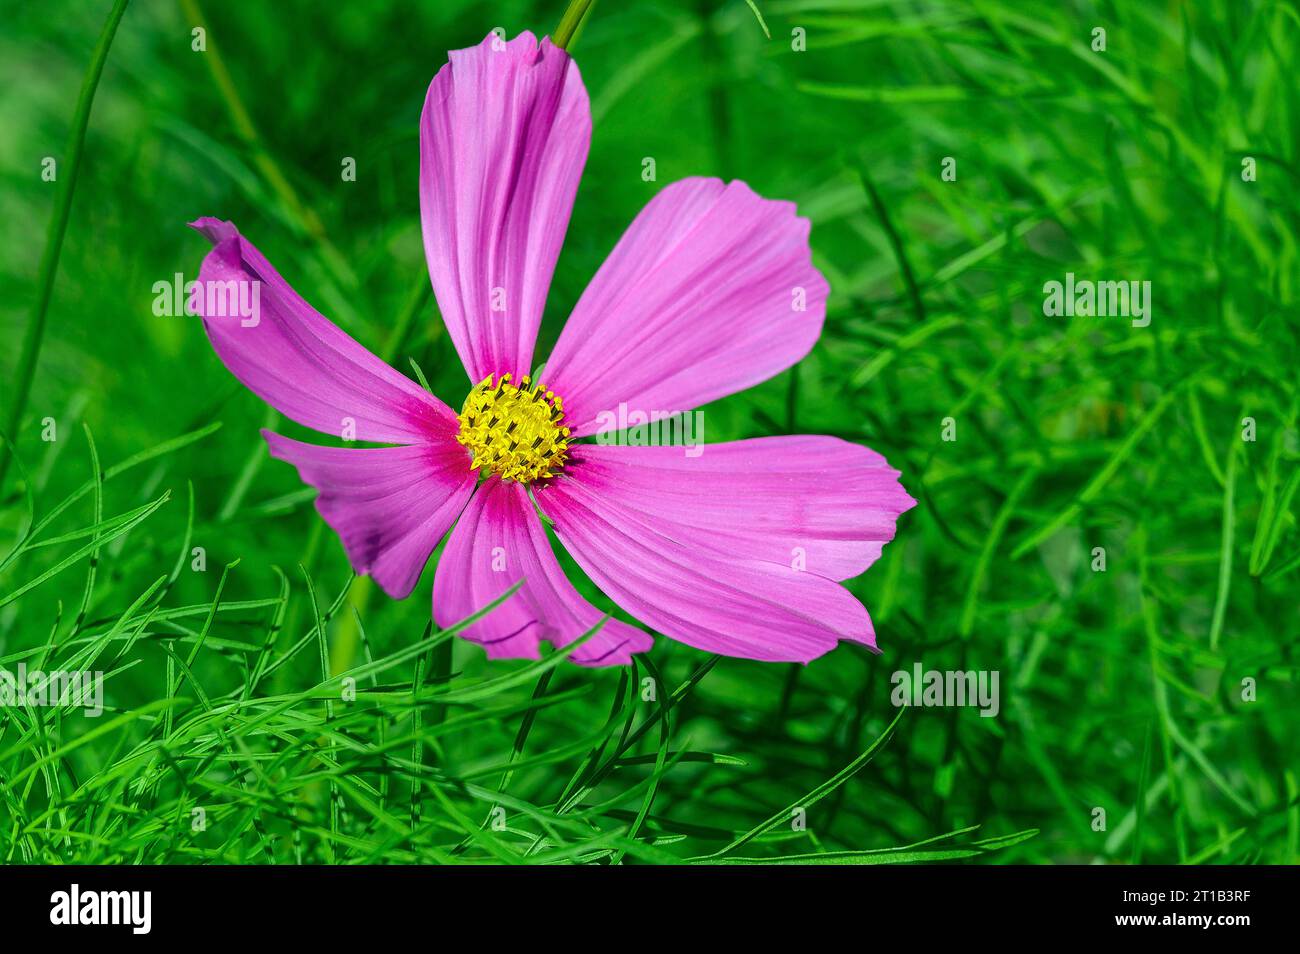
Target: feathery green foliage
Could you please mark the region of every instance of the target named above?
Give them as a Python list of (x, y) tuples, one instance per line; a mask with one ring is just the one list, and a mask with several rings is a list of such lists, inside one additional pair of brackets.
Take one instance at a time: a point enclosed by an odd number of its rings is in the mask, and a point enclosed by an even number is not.
[[(545, 863), (1300, 862), (1297, 491), (1300, 486), (1297, 285), (1300, 16), (1280, 2), (1026, 4), (1005, 0), (781, 0), (597, 4), (574, 46), (596, 117), (591, 154), (551, 293), (539, 355), (626, 224), (662, 184), (690, 174), (743, 178), (763, 195), (796, 200), (833, 291), (823, 341), (798, 369), (707, 409), (709, 441), (795, 432), (837, 434), (885, 453), (917, 501), (879, 563), (848, 585), (872, 610), (882, 655), (847, 645), (803, 668), (714, 658), (666, 640), (627, 670), (585, 670), (550, 652), (537, 662), (488, 663), (479, 648), (429, 626), (431, 568), (411, 599), (394, 603), (353, 574), (292, 469), (269, 460), (259, 427), (304, 436), (230, 378), (193, 319), (155, 315), (153, 283), (194, 276), (207, 244), (183, 225), (203, 213), (234, 219), (310, 302), (404, 372), (413, 363), (453, 405), (468, 387), (430, 296), (417, 213), (417, 119), (427, 84), (448, 50), (477, 43), (489, 29), (550, 31), (564, 12), (559, 3), (132, 3), (117, 30), (95, 95), (31, 389), (0, 498), (0, 668), (102, 669), (106, 709), (0, 707), (0, 857), (9, 862)], [(42, 288), (42, 240), (69, 190), (78, 94), (112, 3), (5, 3), (0, 25), (0, 413), (20, 399), (19, 346)], [(1044, 315), (1044, 284), (1070, 272), (1082, 279), (1151, 281), (1152, 321)], [(1001, 709), (894, 707), (891, 673), (924, 668), (998, 671)], [(656, 159), (657, 182), (642, 181), (643, 158)], [(356, 159), (356, 182), (339, 177), (343, 158)], [(566, 562), (597, 606), (613, 608)]]

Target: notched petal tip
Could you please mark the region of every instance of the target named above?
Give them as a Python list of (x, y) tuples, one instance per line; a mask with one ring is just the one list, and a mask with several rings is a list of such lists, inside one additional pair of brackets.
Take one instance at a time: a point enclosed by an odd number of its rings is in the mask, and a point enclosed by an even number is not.
[[(186, 224), (208, 239), (213, 246), (204, 258), (203, 266), (218, 264), (231, 268), (238, 268), (242, 265), (243, 253), (242, 236), (233, 222), (204, 216)], [(203, 296), (196, 293), (196, 311), (206, 319), (208, 316), (202, 314), (202, 306)]]
[(452, 51), (449, 55), (460, 54), (485, 48), (494, 53), (509, 53), (516, 56), (526, 56), (534, 53), (539, 54), (538, 59), (551, 52), (562, 54), (565, 58), (569, 58), (569, 53), (554, 44), (549, 35), (544, 35), (540, 40), (532, 31), (525, 29), (508, 39), (496, 31), (489, 31), (481, 42), (473, 47)]
[(186, 224), (203, 235), (215, 246), (228, 239), (239, 236), (239, 232), (233, 222), (209, 216), (202, 216)]

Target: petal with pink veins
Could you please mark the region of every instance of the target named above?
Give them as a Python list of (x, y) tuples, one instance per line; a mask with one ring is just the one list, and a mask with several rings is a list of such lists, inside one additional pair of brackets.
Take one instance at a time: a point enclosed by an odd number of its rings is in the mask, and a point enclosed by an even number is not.
[[(489, 658), (539, 658), (539, 642), (544, 639), (561, 648), (592, 629), (604, 616), (577, 593), (562, 571), (524, 486), (492, 477), (479, 487), (452, 532), (438, 564), (434, 582), (433, 613), (438, 626), (447, 627), (479, 611), (522, 579), (523, 587), (459, 634), (484, 645)], [(586, 665), (628, 664), (631, 654), (649, 649), (653, 638), (641, 630), (610, 618), (595, 635), (573, 652), (572, 661)]]
[(306, 444), (266, 430), (262, 431), (272, 456), (295, 465), (302, 480), (320, 491), (315, 504), (323, 519), (340, 537), (352, 567), (360, 574), (369, 574), (392, 598), (403, 599), (413, 590), (428, 559), (472, 494), (476, 477), (464, 448), (453, 441), (381, 448), (337, 448)]
[(649, 513), (636, 509), (626, 487), (602, 474), (576, 466), (536, 493), (539, 506), (554, 523), (556, 534), (581, 567), (606, 594), (630, 614), (664, 635), (702, 650), (756, 660), (806, 662), (833, 649), (843, 639), (875, 647), (874, 629), (865, 607), (841, 585), (821, 575), (796, 568), (792, 561), (776, 562), (760, 558), (735, 539), (684, 523), (682, 517), (668, 512)]
[(542, 378), (563, 399), (568, 421), (576, 437), (596, 433), (602, 412), (614, 413), (621, 402), (636, 412), (681, 412), (759, 383), (803, 359), (820, 336), (829, 286), (811, 262), (808, 221), (796, 216), (794, 203), (762, 199), (743, 182), (691, 177), (666, 186), (638, 214), (584, 292), (562, 332)]
[(203, 217), (190, 224), (215, 245), (202, 262), (198, 284), (191, 298), (219, 358), (242, 383), (285, 416), (312, 429), (339, 437), (385, 443), (417, 443), (456, 432), (456, 415), (442, 402), (378, 358), (307, 304), (232, 223)]
[(915, 505), (882, 455), (860, 445), (829, 436), (800, 435), (770, 437), (703, 445), (691, 450), (681, 446), (630, 447), (583, 444), (575, 450), (567, 472), (575, 481), (590, 481), (618, 496), (618, 502), (689, 545), (703, 536), (730, 552), (777, 564), (798, 564), (808, 572), (837, 581), (858, 576), (880, 557), (884, 544), (893, 539), (898, 516)]
[(551, 278), (564, 238), (590, 140), (591, 122), (588, 98), (576, 65), (563, 50), (526, 32), (508, 42), (491, 33), (479, 46), (453, 52), (429, 87), (420, 124), (420, 199), (425, 251), (434, 292), (450, 335), (473, 384), (493, 373), (527, 374)]

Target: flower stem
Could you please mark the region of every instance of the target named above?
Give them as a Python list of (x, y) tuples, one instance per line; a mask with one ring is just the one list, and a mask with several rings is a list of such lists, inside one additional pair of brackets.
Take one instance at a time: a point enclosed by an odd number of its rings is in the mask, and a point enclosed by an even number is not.
[(103, 28), (82, 85), (71, 129), (62, 179), (56, 196), (54, 213), (48, 232), (39, 270), (37, 297), (31, 311), (15, 376), (15, 389), (5, 431), (0, 434), (0, 487), (2, 487), (29, 395), (42, 342), (58, 264), (69, 218), (92, 104), (113, 38), (130, 0), (116, 0)]
[(595, 4), (596, 0), (571, 0), (552, 37), (553, 44), (559, 48), (567, 50), (575, 41), (576, 34), (581, 26), (590, 10)]

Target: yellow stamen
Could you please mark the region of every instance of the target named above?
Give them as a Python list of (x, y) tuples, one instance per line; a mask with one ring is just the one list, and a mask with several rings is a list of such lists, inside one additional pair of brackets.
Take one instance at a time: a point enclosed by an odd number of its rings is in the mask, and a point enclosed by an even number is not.
[(458, 441), (471, 451), (473, 468), (524, 484), (553, 476), (562, 468), (567, 458), (570, 428), (563, 426), (563, 404), (561, 398), (540, 384), (534, 384), (528, 375), (521, 377), (518, 386), (510, 383), (511, 374), (490, 375), (470, 391), (458, 416), (459, 426)]

